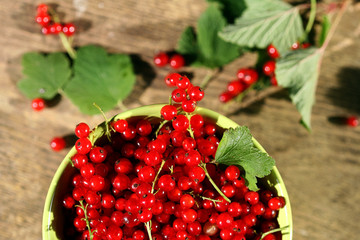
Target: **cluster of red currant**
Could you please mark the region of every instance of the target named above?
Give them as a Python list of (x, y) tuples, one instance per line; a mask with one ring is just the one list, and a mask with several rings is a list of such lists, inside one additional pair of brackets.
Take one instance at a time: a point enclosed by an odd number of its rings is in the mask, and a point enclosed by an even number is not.
[[(171, 100), (177, 103), (181, 103), (182, 108), (185, 112), (190, 113), (194, 111), (196, 107), (198, 101), (202, 100), (204, 96), (204, 91), (198, 86), (194, 86), (186, 76), (183, 76), (178, 73), (169, 73), (165, 78), (165, 82), (167, 86), (172, 87), (177, 87), (171, 94)], [(176, 109), (176, 106), (169, 105), (169, 108)], [(165, 119), (170, 120), (173, 118)]]
[(171, 68), (176, 69), (178, 69), (184, 66), (185, 64), (185, 60), (183, 56), (181, 54), (177, 53), (171, 54), (171, 55), (165, 52), (160, 52), (156, 54), (153, 59), (154, 64), (158, 67), (163, 67), (169, 64)]
[(70, 23), (62, 24), (58, 22), (57, 15), (56, 17), (54, 12), (53, 14), (51, 8), (46, 4), (39, 4), (37, 8), (36, 22), (42, 26), (41, 30), (44, 35), (53, 34), (58, 34), (62, 33), (69, 37), (73, 35), (75, 32), (75, 28), (74, 24)]
[[(144, 240), (148, 239), (155, 240), (193, 240), (197, 239), (204, 240), (218, 239), (229, 240), (259, 239), (262, 234), (278, 227), (277, 218), (278, 210), (285, 205), (284, 198), (276, 196), (271, 190), (262, 189), (258, 192), (248, 190), (237, 166), (224, 166), (211, 163), (214, 158), (221, 136), (215, 125), (187, 108), (169, 104), (161, 108), (161, 120), (144, 118), (116, 119), (109, 123), (112, 129), (110, 139), (106, 138), (98, 140), (93, 144), (89, 139), (90, 128), (84, 123), (78, 124), (74, 132), (79, 138), (75, 144), (77, 152), (70, 160), (77, 171), (72, 177), (70, 190), (63, 199), (63, 204), (67, 210), (68, 215), (65, 224), (71, 222), (65, 234), (68, 239)], [(169, 83), (184, 91), (190, 99), (202, 100), (203, 92), (196, 90), (193, 95), (191, 89), (198, 88), (190, 85), (186, 77), (174, 74), (169, 77)], [(266, 235), (265, 240), (280, 239), (281, 232)], [(172, 95), (178, 103), (178, 92)]]

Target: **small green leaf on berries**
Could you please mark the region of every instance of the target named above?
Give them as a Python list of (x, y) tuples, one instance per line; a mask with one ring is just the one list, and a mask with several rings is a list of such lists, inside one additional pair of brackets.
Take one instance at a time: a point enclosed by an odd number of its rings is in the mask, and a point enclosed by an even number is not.
[(71, 74), (70, 63), (68, 58), (62, 53), (51, 53), (47, 55), (38, 53), (27, 53), (23, 55), (22, 62), (23, 72), (24, 78), (18, 83), (18, 87), (23, 94), (30, 99), (40, 98), (47, 99), (51, 99), (57, 95), (59, 90), (69, 79)]
[(298, 40), (303, 35), (304, 31), (298, 8), (294, 7), (287, 3), (277, 0), (245, 0), (247, 8), (243, 13), (242, 16), (235, 20), (235, 24), (227, 26), (220, 33), (220, 37), (229, 42), (234, 43), (240, 46), (263, 48), (266, 48), (269, 44), (273, 44), (282, 55), (290, 49), (292, 44)]
[(77, 57), (74, 61), (74, 76), (70, 82), (65, 86), (64, 91), (65, 93), (71, 100), (83, 113), (92, 115), (100, 113), (93, 105), (95, 101), (103, 110), (105, 112), (110, 110), (116, 106), (118, 102), (126, 98), (132, 90), (135, 82), (135, 75), (133, 71), (132, 63), (128, 55), (120, 54), (109, 54), (102, 47), (92, 46), (86, 46), (80, 48), (77, 52)]
[(302, 49), (290, 52), (278, 60), (276, 67), (275, 74), (279, 85), (288, 89), (293, 103), (301, 115), (303, 124), (309, 131), (311, 128), (311, 112), (315, 99), (315, 93), (319, 71), (320, 58), (322, 53), (319, 49), (313, 47), (306, 49)]
[(244, 126), (241, 126), (236, 128), (231, 128), (225, 131), (221, 140), (218, 147), (215, 157), (215, 161), (220, 164), (231, 165), (236, 165), (241, 167), (245, 171), (245, 176), (244, 176), (250, 190), (254, 191), (258, 191), (257, 182), (257, 178), (261, 178), (266, 176), (270, 174), (272, 169), (275, 164), (275, 160), (266, 153), (257, 148), (254, 144), (253, 139), (248, 127)]
[(240, 48), (234, 44), (226, 42), (219, 37), (218, 34), (226, 25), (226, 20), (223, 16), (217, 4), (210, 4), (204, 13), (200, 17), (197, 23), (197, 34), (196, 36), (192, 28), (186, 28), (178, 42), (177, 52), (178, 52), (184, 55), (190, 55), (194, 56), (195, 60), (192, 65), (195, 66), (204, 66), (210, 68), (214, 68), (221, 67), (235, 59), (240, 55)]

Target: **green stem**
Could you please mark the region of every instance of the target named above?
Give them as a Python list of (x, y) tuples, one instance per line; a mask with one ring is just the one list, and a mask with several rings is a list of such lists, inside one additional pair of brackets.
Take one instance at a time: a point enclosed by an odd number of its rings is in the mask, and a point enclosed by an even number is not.
[(302, 42), (305, 40), (313, 27), (315, 20), (316, 14), (317, 4), (316, 0), (311, 0), (310, 14), (309, 17), (307, 25), (305, 29), (305, 31), (303, 35), (299, 41)]
[(286, 227), (278, 228), (274, 229), (267, 232), (263, 233), (260, 239), (258, 240), (260, 240), (264, 239), (267, 235), (277, 232), (281, 231), (285, 229), (289, 228), (289, 226), (284, 226)]
[(165, 160), (162, 160), (160, 167), (154, 179), (152, 184), (152, 188), (151, 193), (154, 193), (154, 190), (157, 179), (165, 163)]
[(201, 163), (199, 166), (204, 170), (205, 174), (212, 185), (215, 189), (227, 202), (231, 203), (231, 200), (225, 196), (223, 192), (219, 189), (215, 182), (213, 181), (206, 168), (206, 164), (205, 163)]
[(210, 73), (208, 72), (206, 76), (203, 79), (200, 85), (201, 90), (202, 89), (205, 89), (209, 83), (210, 81), (214, 76), (218, 70), (215, 72), (210, 72)]
[[(71, 38), (65, 37), (67, 36), (63, 33), (61, 31), (59, 34), (60, 39), (62, 43), (62, 44), (69, 55), (72, 59), (76, 59), (76, 52), (71, 45), (72, 45), (72, 38), (70, 37)], [(55, 11), (51, 8), (48, 9), (48, 10), (51, 16), (53, 21), (56, 23), (60, 23), (60, 20), (58, 16)]]
[[(194, 139), (195, 139), (193, 131), (191, 128), (191, 126), (189, 123), (188, 132), (189, 132), (191, 137)], [(188, 118), (189, 122), (190, 122), (191, 115), (188, 113), (186, 113), (186, 117)]]
[(238, 102), (241, 102), (246, 95), (252, 90), (254, 89), (255, 84), (250, 85), (248, 88), (247, 88), (234, 99)]
[(152, 240), (151, 227), (151, 220), (145, 223), (144, 224), (146, 228), (148, 234), (149, 240)]
[(167, 122), (170, 122), (167, 120), (165, 120), (161, 122), (158, 128), (155, 133), (156, 138), (157, 137), (160, 130)]
[(93, 104), (101, 113), (105, 121), (106, 133), (105, 133), (109, 141), (111, 142), (111, 135), (109, 125), (109, 121), (106, 116), (102, 109), (95, 103), (93, 103)]
[(80, 205), (79, 207), (83, 210), (84, 214), (84, 218), (83, 219), (85, 220), (87, 227), (87, 228), (89, 232), (89, 236), (90, 240), (94, 239), (93, 238), (93, 231), (91, 231), (90, 223), (87, 217), (87, 205), (85, 206), (84, 207), (83, 200), (81, 200), (79, 201)]

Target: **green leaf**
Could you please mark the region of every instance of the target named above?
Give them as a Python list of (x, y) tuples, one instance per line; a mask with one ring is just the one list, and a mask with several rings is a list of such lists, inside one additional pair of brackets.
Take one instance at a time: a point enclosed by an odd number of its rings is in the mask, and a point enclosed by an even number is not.
[(220, 67), (230, 62), (239, 56), (239, 47), (233, 44), (226, 42), (220, 38), (219, 39), (218, 32), (226, 25), (226, 21), (221, 12), (216, 4), (210, 4), (206, 11), (201, 15), (197, 23), (197, 34), (196, 36), (192, 28), (186, 28), (178, 42), (177, 51), (182, 54), (195, 56), (194, 66), (204, 66), (210, 68)]
[(286, 55), (280, 58), (276, 64), (275, 74), (279, 85), (289, 89), (289, 93), (292, 100), (302, 117), (302, 122), (307, 129), (311, 130), (311, 112), (315, 99), (315, 93), (319, 71), (320, 60), (322, 52), (318, 49), (314, 47), (306, 49), (302, 49), (290, 52)]
[(298, 8), (292, 6), (287, 3), (277, 0), (245, 0), (246, 4), (248, 7), (240, 17), (236, 19), (235, 24), (227, 26), (220, 32), (220, 36), (227, 41), (242, 46), (262, 48), (266, 48), (271, 43), (276, 47), (281, 54), (283, 54), (289, 50), (292, 44), (298, 40), (303, 35), (304, 31), (301, 18), (299, 13)]
[(236, 165), (241, 167), (245, 172), (245, 180), (247, 181), (249, 189), (254, 191), (258, 190), (257, 184), (257, 178), (265, 177), (270, 174), (275, 162), (268, 154), (255, 147), (252, 136), (249, 130), (246, 126), (242, 126), (235, 128), (231, 128), (225, 131), (223, 136), (219, 144), (215, 157), (216, 162), (221, 164), (230, 165)]
[(22, 60), (23, 73), (24, 77), (17, 85), (21, 92), (26, 96), (31, 99), (37, 98), (52, 99), (57, 94), (59, 89), (69, 80), (71, 73), (70, 64), (68, 58), (62, 53), (51, 53), (47, 55), (42, 54), (38, 53), (27, 53), (23, 55)]
[(70, 82), (65, 86), (64, 91), (74, 104), (77, 105), (81, 112), (88, 114), (98, 114), (99, 110), (92, 105), (95, 103), (101, 107), (104, 112), (110, 110), (116, 106), (118, 102), (124, 99), (130, 94), (135, 82), (135, 77), (130, 57), (128, 55), (120, 54), (108, 54), (103, 48), (95, 46), (86, 46), (81, 48), (77, 52), (77, 57), (74, 61), (74, 76)]
[(321, 26), (322, 24), (322, 26), (318, 42), (318, 46), (322, 46), (326, 38), (331, 26), (331, 22), (329, 17), (328, 15), (324, 15), (323, 18)]

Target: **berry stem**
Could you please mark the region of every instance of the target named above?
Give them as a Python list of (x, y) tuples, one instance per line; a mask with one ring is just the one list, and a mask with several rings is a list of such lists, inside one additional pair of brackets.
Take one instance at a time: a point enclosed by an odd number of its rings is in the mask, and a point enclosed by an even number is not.
[(267, 232), (263, 233), (260, 239), (258, 240), (260, 240), (264, 239), (267, 235), (277, 232), (281, 231), (285, 229), (289, 228), (289, 226), (285, 226), (285, 227), (273, 229)]
[(158, 128), (155, 133), (156, 139), (157, 137), (159, 132), (162, 127), (168, 122), (170, 121), (167, 120), (165, 120), (161, 122)]
[(90, 224), (90, 223), (87, 216), (87, 205), (85, 206), (84, 207), (83, 200), (81, 200), (79, 201), (80, 205), (77, 205), (83, 210), (84, 214), (84, 218), (83, 219), (85, 220), (89, 233), (89, 240), (92, 240), (93, 238), (93, 231), (91, 231)]
[(238, 102), (242, 102), (243, 98), (254, 88), (255, 84), (250, 85), (248, 88), (247, 88), (234, 99)]
[(110, 126), (109, 121), (106, 116), (102, 109), (95, 103), (92, 104), (101, 112), (101, 113), (105, 121), (105, 124), (106, 130), (105, 134), (110, 142), (111, 142), (111, 135), (109, 126), (109, 124)]
[[(193, 131), (191, 128), (191, 124), (189, 124), (188, 131), (189, 132), (191, 137), (194, 139), (195, 139)], [(189, 123), (190, 121), (191, 115), (188, 113), (186, 113), (186, 117), (189, 119)]]
[(203, 79), (200, 85), (199, 85), (201, 89), (205, 89), (209, 83), (219, 71), (219, 69), (215, 69), (217, 70), (210, 72), (208, 71), (206, 75)]
[[(62, 43), (62, 44), (69, 55), (72, 59), (76, 59), (76, 52), (71, 45), (72, 45), (72, 41), (73, 39), (72, 37), (68, 38), (64, 33), (60, 32), (59, 35), (60, 39)], [(58, 16), (55, 11), (51, 8), (49, 6), (48, 10), (50, 15), (55, 23), (60, 23), (60, 20)]]
[(151, 193), (154, 193), (155, 185), (159, 175), (165, 163), (165, 160), (162, 160), (160, 167), (154, 179), (152, 184), (152, 188)]
[(214, 181), (213, 181), (206, 168), (206, 164), (204, 163), (199, 164), (199, 166), (204, 170), (205, 174), (212, 185), (215, 189), (227, 202), (231, 203), (231, 200), (225, 196), (222, 192), (218, 187)]
[(148, 234), (149, 240), (152, 240), (151, 228), (152, 222), (151, 224), (151, 220), (145, 223), (144, 224), (146, 228)]
[(310, 11), (309, 19), (305, 29), (305, 33), (303, 35), (300, 40), (300, 42), (303, 42), (307, 37), (307, 36), (310, 32), (312, 28), (315, 21), (316, 14), (317, 4), (316, 0), (311, 0), (311, 4)]

